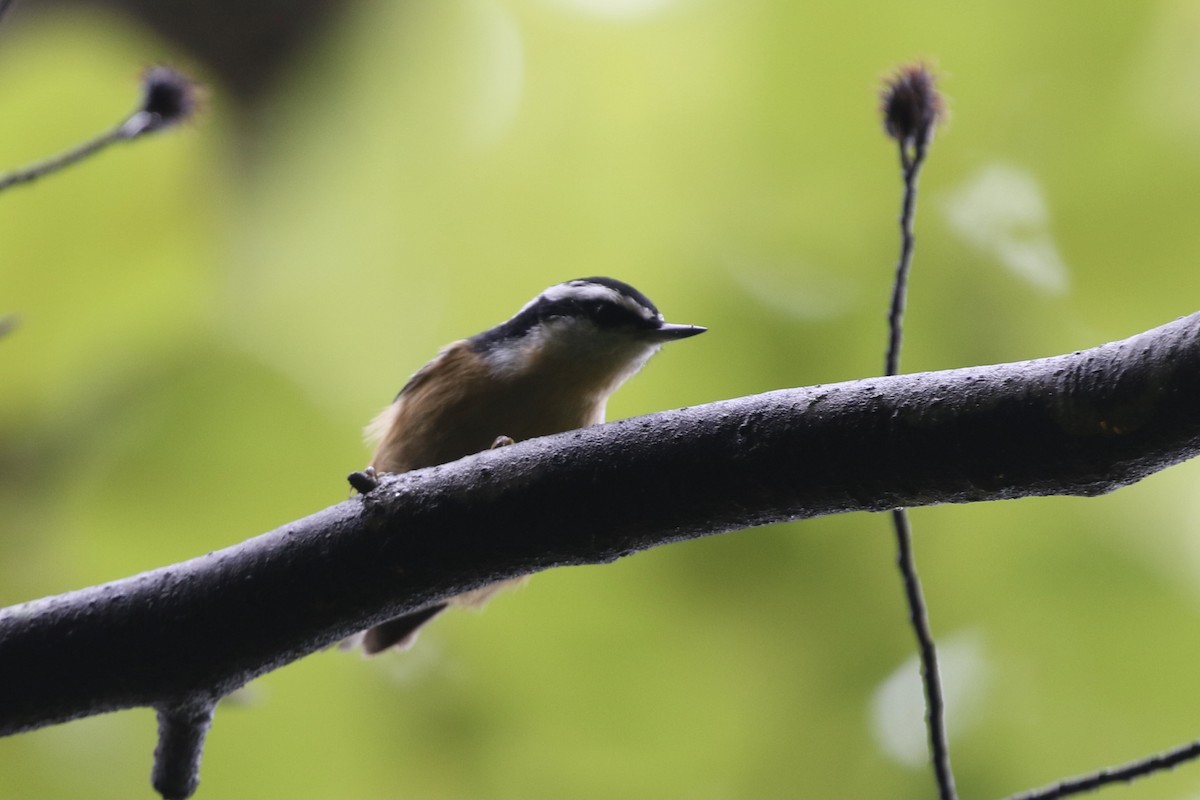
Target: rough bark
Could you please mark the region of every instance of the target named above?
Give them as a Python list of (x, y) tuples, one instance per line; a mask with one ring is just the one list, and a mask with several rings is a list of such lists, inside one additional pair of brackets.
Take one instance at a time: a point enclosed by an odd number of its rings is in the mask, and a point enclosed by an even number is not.
[(1131, 338), (1069, 355), (1031, 361), (785, 390), (641, 417), (493, 450), (443, 466), (389, 477), (375, 490), (224, 550), (104, 585), (0, 610), (0, 735), (127, 707), (200, 708), (254, 677), (336, 642), (354, 631), (491, 581), (563, 565), (604, 563), (655, 545), (764, 524), (841, 512), (1003, 499), (1035, 495), (1095, 495), (1120, 487), (1196, 454), (1200, 445), (1200, 313)]

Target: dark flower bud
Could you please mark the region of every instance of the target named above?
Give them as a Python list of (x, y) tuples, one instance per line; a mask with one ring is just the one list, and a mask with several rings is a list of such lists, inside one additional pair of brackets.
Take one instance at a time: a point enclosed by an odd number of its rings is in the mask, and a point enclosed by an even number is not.
[(159, 131), (185, 121), (194, 115), (199, 105), (200, 86), (185, 75), (170, 67), (158, 65), (145, 70), (141, 81), (143, 94), (139, 109), (123, 124), (122, 131), (129, 138), (144, 134)]
[(943, 98), (936, 88), (936, 79), (932, 71), (923, 64), (914, 64), (900, 68), (894, 76), (887, 81), (881, 96), (881, 109), (883, 113), (885, 132), (903, 145), (923, 146), (929, 141), (937, 124), (944, 115), (945, 109)]

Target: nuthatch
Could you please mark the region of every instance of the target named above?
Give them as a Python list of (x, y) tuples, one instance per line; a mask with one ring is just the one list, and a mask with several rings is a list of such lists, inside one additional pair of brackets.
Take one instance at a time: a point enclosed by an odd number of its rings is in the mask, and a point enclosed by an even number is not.
[[(368, 439), (378, 443), (370, 465), (376, 473), (396, 473), (444, 463), (502, 444), (561, 432), (604, 422), (607, 398), (665, 343), (705, 332), (703, 327), (667, 323), (654, 304), (633, 286), (610, 278), (590, 277), (570, 281), (547, 288), (505, 323), (449, 345), (410, 378), (393, 401), (367, 428)], [(404, 650), (414, 642), (419, 628), (451, 604), (476, 606), (517, 580), (492, 584), (383, 623), (361, 634), (364, 653), (372, 655), (394, 646)]]

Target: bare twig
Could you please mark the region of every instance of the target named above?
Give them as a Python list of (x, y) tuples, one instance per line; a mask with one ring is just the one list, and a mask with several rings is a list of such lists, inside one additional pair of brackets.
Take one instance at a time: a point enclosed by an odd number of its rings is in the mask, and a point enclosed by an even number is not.
[(114, 143), (129, 138), (124, 134), (122, 126), (110, 131), (60, 154), (39, 163), (20, 168), (0, 177), (0, 191), (25, 183), (31, 182), (46, 175), (51, 174), (94, 155)]
[(896, 508), (891, 511), (897, 546), (897, 565), (901, 574), (911, 624), (917, 640), (926, 705), (926, 720), (931, 757), (941, 800), (953, 800), (956, 796), (955, 782), (950, 763), (948, 740), (945, 725), (945, 708), (937, 652), (925, 601), (915, 562), (909, 518), (905, 508)]
[[(918, 177), (936, 124), (942, 112), (942, 102), (934, 86), (933, 75), (920, 65), (903, 68), (890, 82), (883, 96), (885, 129), (898, 143), (905, 192), (900, 216), (901, 250), (896, 269), (889, 312), (889, 338), (885, 361), (885, 375), (898, 375), (908, 281), (915, 241), (913, 230)], [(897, 565), (901, 573), (912, 627), (917, 638), (926, 703), (926, 713), (931, 757), (941, 800), (955, 800), (956, 792), (944, 719), (944, 705), (936, 648), (913, 552), (910, 522), (905, 508), (894, 508), (891, 513), (897, 545)]]
[(936, 89), (934, 74), (923, 64), (905, 66), (886, 82), (882, 95), (881, 109), (886, 133), (897, 142), (905, 190), (899, 219), (902, 238), (901, 254), (897, 264), (889, 313), (889, 342), (885, 362), (885, 374), (891, 375), (899, 373), (899, 357), (902, 338), (902, 323), (914, 242), (913, 224), (918, 176), (937, 125), (945, 113), (944, 102)]
[(901, 141), (898, 145), (903, 178), (904, 192), (899, 222), (901, 231), (901, 252), (896, 267), (888, 316), (889, 330), (888, 346), (885, 358), (885, 375), (894, 375), (899, 373), (900, 356), (903, 334), (903, 318), (907, 300), (907, 290), (915, 239), (913, 227), (918, 176), (926, 154), (926, 147), (923, 143), (915, 146), (911, 155), (905, 142)]
[(115, 128), (65, 152), (41, 162), (20, 168), (0, 177), (0, 192), (19, 185), (31, 182), (77, 163), (105, 149), (114, 143), (133, 140), (142, 136), (171, 127), (191, 117), (197, 106), (197, 87), (189, 78), (168, 67), (158, 66), (147, 70), (142, 79), (143, 96), (139, 107)]
[(1093, 791), (1107, 785), (1120, 782), (1130, 782), (1157, 772), (1171, 769), (1182, 763), (1200, 758), (1200, 740), (1122, 766), (1103, 769), (1093, 773), (1062, 781), (1047, 787), (1012, 796), (1007, 800), (1057, 800), (1073, 795)]

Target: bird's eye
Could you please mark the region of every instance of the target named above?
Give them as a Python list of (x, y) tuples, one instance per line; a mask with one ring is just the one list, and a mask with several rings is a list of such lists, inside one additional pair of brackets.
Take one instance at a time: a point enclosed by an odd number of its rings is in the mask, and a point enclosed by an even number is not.
[(621, 310), (610, 303), (600, 301), (587, 304), (586, 311), (589, 317), (597, 323), (606, 326), (614, 326), (622, 322), (624, 316), (621, 312)]

